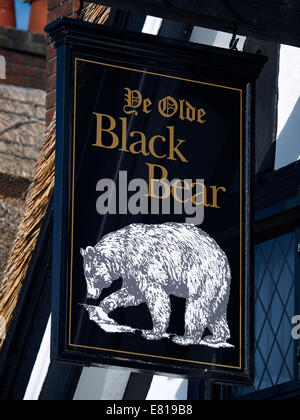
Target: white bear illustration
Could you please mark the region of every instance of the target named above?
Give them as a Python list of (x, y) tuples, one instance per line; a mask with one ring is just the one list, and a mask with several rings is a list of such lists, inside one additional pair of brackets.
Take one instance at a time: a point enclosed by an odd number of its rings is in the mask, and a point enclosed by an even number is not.
[[(159, 340), (168, 336), (167, 331), (171, 313), (170, 295), (186, 298), (185, 325), (185, 336), (176, 336), (171, 339), (178, 345), (204, 345), (216, 348), (225, 347), (233, 347), (227, 342), (230, 338), (230, 331), (227, 320), (227, 309), (230, 295), (231, 271), (227, 257), (215, 240), (202, 230), (193, 225), (177, 223), (168, 223), (159, 225), (134, 224), (104, 236), (96, 246), (81, 251), (84, 261), (84, 271), (87, 284), (88, 298), (98, 299), (103, 289), (108, 287), (118, 278), (124, 279), (122, 288), (102, 301), (99, 308), (87, 307), (91, 318), (101, 326), (101, 321), (106, 323), (106, 331), (117, 332), (127, 331), (134, 332), (130, 327), (121, 327), (107, 315), (117, 308), (135, 306), (146, 303), (152, 316), (153, 330), (143, 330), (143, 337), (149, 340)], [(211, 332), (210, 336), (203, 337), (206, 327)]]

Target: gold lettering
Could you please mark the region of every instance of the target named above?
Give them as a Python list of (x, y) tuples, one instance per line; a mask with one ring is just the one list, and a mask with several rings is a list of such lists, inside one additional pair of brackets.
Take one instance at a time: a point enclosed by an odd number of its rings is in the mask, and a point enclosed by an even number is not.
[[(126, 114), (130, 115), (133, 114), (137, 117), (138, 113), (135, 109), (139, 108), (141, 106), (143, 98), (142, 97), (141, 93), (137, 90), (132, 90), (128, 88), (124, 88), (127, 93), (125, 93), (125, 102), (128, 104), (124, 106), (123, 110)], [(133, 109), (127, 109), (129, 108), (135, 108)]]
[(224, 187), (210, 186), (212, 187), (210, 187), (213, 193), (213, 201), (212, 208), (216, 208), (219, 209), (222, 207), (219, 207), (218, 202), (218, 195), (219, 191), (224, 192), (224, 193), (228, 190)]
[[(129, 149), (132, 154), (141, 154), (141, 153), (145, 156), (147, 156), (151, 153), (147, 153), (147, 140), (145, 134), (141, 132), (137, 131), (134, 131), (130, 133), (130, 137), (134, 137), (135, 135), (139, 135), (141, 138), (141, 140), (136, 142), (131, 145)], [(136, 147), (139, 146), (141, 147), (137, 150)]]
[[(207, 189), (204, 183), (196, 182), (192, 184), (193, 189), (196, 185), (200, 185), (202, 187), (202, 191), (194, 195), (193, 194), (192, 201), (193, 205), (196, 206), (204, 205), (206, 207), (210, 207), (210, 205), (207, 201)], [(197, 199), (199, 198), (200, 200)]]
[(147, 114), (150, 114), (152, 110), (148, 108), (152, 105), (152, 102), (148, 97), (145, 101), (144, 99), (143, 108), (143, 112)]
[(167, 156), (166, 154), (161, 156), (156, 153), (154, 146), (155, 141), (161, 138), (162, 142), (166, 142), (166, 138), (162, 136), (158, 135), (152, 137), (149, 142), (149, 149), (151, 154), (158, 159), (162, 159), (166, 157)]
[(197, 121), (201, 124), (203, 124), (207, 121), (202, 118), (206, 115), (206, 111), (202, 108), (199, 110), (198, 111), (198, 117)]
[(177, 160), (175, 157), (175, 152), (182, 162), (187, 163), (188, 163), (188, 161), (182, 154), (179, 150), (179, 147), (187, 141), (178, 139), (178, 143), (175, 148), (175, 131), (174, 126), (169, 126), (166, 128), (168, 128), (170, 135), (170, 153), (168, 159), (169, 160)]
[(186, 108), (187, 106), (186, 113), (186, 119), (190, 122), (194, 122), (196, 119), (196, 108), (191, 105), (187, 100), (186, 103)]
[[(166, 182), (168, 178), (168, 171), (163, 166), (155, 164), (151, 164), (147, 163), (146, 164), (149, 168), (149, 189), (148, 196), (151, 197), (159, 199), (165, 199), (169, 197), (170, 195), (170, 187), (168, 182)], [(156, 196), (154, 193), (154, 184), (155, 182), (159, 182), (164, 185), (165, 189), (165, 192), (163, 196)], [(160, 178), (155, 177), (155, 171), (156, 169), (160, 170), (161, 174)]]
[(178, 110), (178, 105), (177, 101), (173, 98), (169, 96), (159, 101), (158, 108), (159, 111), (161, 115), (165, 118), (170, 118), (174, 116), (177, 112)]
[(120, 150), (121, 151), (125, 152), (129, 152), (127, 148), (127, 119), (126, 117), (124, 118), (125, 117), (121, 118), (120, 119), (122, 123), (122, 146)]
[[(188, 190), (189, 192), (190, 188), (190, 184), (184, 180), (179, 180), (179, 179), (175, 181), (172, 186), (172, 193), (175, 200), (183, 204), (187, 203), (189, 200), (190, 199), (185, 200), (181, 200), (182, 196), (181, 194), (181, 198), (178, 197), (177, 190), (184, 190), (182, 191)], [(183, 182), (183, 187), (182, 185)]]
[(179, 117), (183, 122), (185, 119), (184, 112), (184, 108), (185, 100), (181, 100), (179, 101), (180, 103), (180, 113)]
[[(108, 115), (103, 114), (93, 113), (97, 118), (97, 133), (96, 142), (93, 146), (110, 149), (112, 149), (116, 148), (119, 144), (119, 139), (117, 135), (113, 131), (116, 127), (116, 122), (114, 118)], [(112, 141), (111, 145), (105, 145), (103, 142), (103, 132), (107, 133), (111, 135)], [(108, 119), (110, 124), (108, 128), (103, 128), (103, 118), (104, 118)]]
[(203, 124), (207, 121), (206, 120), (202, 118), (206, 116), (206, 111), (202, 108), (197, 110), (197, 108), (191, 105), (188, 101), (184, 100), (179, 101), (180, 105), (179, 110), (180, 110), (179, 117), (182, 121), (188, 120), (189, 122), (193, 122), (197, 120), (198, 123)]

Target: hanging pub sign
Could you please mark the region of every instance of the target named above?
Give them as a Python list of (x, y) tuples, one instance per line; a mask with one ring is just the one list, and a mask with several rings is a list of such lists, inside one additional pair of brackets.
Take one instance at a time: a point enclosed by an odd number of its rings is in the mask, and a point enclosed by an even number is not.
[(253, 174), (252, 151), (254, 82), (266, 60), (262, 57), (122, 31), (69, 19), (60, 19), (47, 27), (52, 42), (58, 49), (57, 90), (57, 134), (53, 276), (53, 326), (52, 359), (87, 365), (110, 365), (140, 370), (188, 376), (205, 376), (222, 381), (247, 383), (251, 381), (251, 298), (252, 218), (251, 201)]

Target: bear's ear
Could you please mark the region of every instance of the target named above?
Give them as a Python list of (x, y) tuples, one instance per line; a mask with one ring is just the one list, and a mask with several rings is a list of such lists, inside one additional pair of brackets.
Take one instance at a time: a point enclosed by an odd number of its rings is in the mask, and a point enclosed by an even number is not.
[(89, 246), (89, 248), (88, 246), (85, 252), (85, 256), (86, 255), (89, 257), (94, 257), (95, 253), (95, 249), (93, 247)]

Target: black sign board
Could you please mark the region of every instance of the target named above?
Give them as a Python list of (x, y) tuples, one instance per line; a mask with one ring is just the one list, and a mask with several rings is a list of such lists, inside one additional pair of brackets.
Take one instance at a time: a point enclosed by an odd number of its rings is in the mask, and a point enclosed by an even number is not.
[(52, 358), (88, 365), (113, 365), (186, 376), (207, 376), (231, 382), (251, 382), (251, 232), (252, 144), (251, 140), (254, 93), (253, 85), (265, 61), (262, 57), (203, 46), (192, 45), (140, 34), (124, 32), (68, 19), (61, 19), (48, 26), (47, 30), (58, 49), (56, 187), (55, 196), (53, 341)]

